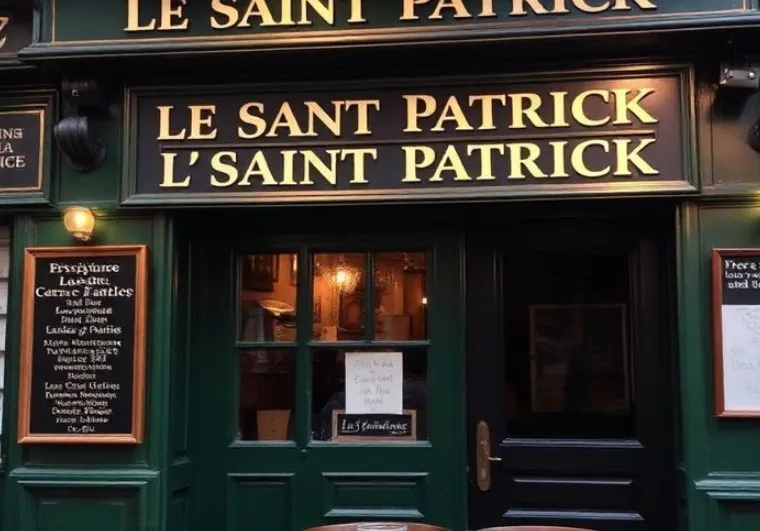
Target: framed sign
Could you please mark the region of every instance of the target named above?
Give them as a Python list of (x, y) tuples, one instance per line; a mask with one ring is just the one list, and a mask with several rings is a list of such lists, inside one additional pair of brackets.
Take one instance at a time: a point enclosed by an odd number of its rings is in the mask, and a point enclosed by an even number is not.
[(140, 444), (143, 437), (143, 424), (147, 283), (147, 247), (142, 245), (88, 247), (26, 248), (24, 263), (18, 443), (111, 443)]
[(715, 414), (719, 417), (760, 417), (760, 249), (714, 249), (712, 256), (712, 285), (715, 397)]
[(357, 442), (382, 441), (415, 441), (417, 437), (416, 424), (416, 410), (410, 409), (404, 409), (401, 415), (385, 414), (348, 414), (342, 409), (332, 411), (332, 441), (353, 441)]

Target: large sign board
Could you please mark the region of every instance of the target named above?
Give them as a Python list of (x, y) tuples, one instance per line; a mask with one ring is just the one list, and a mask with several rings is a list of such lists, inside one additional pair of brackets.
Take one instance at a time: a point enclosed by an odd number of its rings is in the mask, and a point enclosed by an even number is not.
[(259, 47), (296, 47), (314, 45), (346, 46), (388, 42), (411, 42), (483, 38), (541, 37), (550, 34), (578, 34), (617, 30), (621, 31), (696, 26), (745, 18), (744, 23), (757, 13), (743, 0), (692, 0), (685, 2), (654, 0), (288, 0), (126, 0), (98, 11), (98, 24), (83, 24), (82, 19), (90, 8), (91, 0), (47, 0), (49, 9), (42, 40), (34, 48), (63, 48), (84, 50), (92, 46), (91, 52), (103, 54), (128, 48), (139, 54), (169, 48), (220, 50)]
[(553, 75), (544, 80), (470, 79), (444, 82), (391, 84), (380, 82), (350, 88), (334, 86), (137, 89), (127, 92), (125, 203), (267, 203), (386, 199), (457, 198), (616, 193), (669, 193), (695, 190), (689, 180), (693, 149), (690, 142), (689, 76), (682, 71), (584, 77)]
[(64, 248), (30, 248), (25, 251), (18, 439), (20, 443), (141, 443), (143, 435), (143, 420), (146, 329), (147, 275), (147, 248), (143, 246), (101, 246)]

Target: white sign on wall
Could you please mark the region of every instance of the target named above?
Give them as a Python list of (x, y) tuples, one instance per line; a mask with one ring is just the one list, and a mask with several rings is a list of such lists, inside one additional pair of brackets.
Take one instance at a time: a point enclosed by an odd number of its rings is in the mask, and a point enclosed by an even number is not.
[(345, 376), (346, 414), (392, 414), (401, 415), (403, 410), (403, 352), (348, 352), (345, 356)]

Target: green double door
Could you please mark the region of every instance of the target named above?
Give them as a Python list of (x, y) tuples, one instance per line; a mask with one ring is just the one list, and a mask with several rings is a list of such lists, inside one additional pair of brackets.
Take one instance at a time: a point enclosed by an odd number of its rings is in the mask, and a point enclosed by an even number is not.
[(353, 520), (426, 520), (459, 529), (465, 528), (466, 482), (463, 385), (464, 377), (460, 251), (457, 240), (430, 233), (414, 234), (344, 233), (328, 237), (261, 230), (261, 225), (237, 225), (236, 235), (222, 240), (215, 231), (188, 230), (189, 264), (188, 338), (191, 351), (188, 400), (191, 418), (189, 452), (193, 467), (192, 530), (285, 531)]
[[(188, 337), (191, 353), (188, 399), (191, 423), (189, 446), (193, 468), (193, 530), (284, 531), (354, 520), (416, 520), (440, 524), (458, 531), (498, 525), (535, 524), (574, 525), (609, 531), (674, 529), (676, 512), (673, 350), (669, 334), (673, 307), (668, 296), (672, 278), (670, 212), (623, 217), (507, 217), (502, 213), (448, 220), (453, 228), (477, 221), (468, 231), (421, 232), (368, 230), (362, 233), (297, 234), (262, 224), (236, 225), (236, 235), (220, 239), (221, 230), (190, 231)], [(512, 227), (509, 233), (479, 230), (481, 226)], [(390, 414), (384, 399), (394, 396), (401, 401)]]

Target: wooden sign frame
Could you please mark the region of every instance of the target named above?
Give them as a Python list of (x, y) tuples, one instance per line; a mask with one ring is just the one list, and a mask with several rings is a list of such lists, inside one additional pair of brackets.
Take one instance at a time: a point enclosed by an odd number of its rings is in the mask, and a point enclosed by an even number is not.
[[(332, 411), (332, 428), (331, 439), (334, 441), (359, 442), (375, 442), (380, 441), (391, 442), (405, 442), (417, 440), (417, 409), (404, 409), (402, 414), (411, 416), (411, 435), (407, 436), (350, 436), (338, 434), (338, 416), (342, 414), (346, 414), (344, 409), (336, 409)], [(372, 414), (366, 414), (369, 416)]]
[[(148, 298), (147, 257), (147, 245), (105, 245), (84, 247), (49, 247), (27, 248), (25, 252), (22, 302), (20, 378), (19, 383), (18, 443), (80, 444), (87, 443), (139, 444), (143, 442), (144, 428), (146, 331), (146, 305)], [(132, 408), (131, 428), (130, 433), (94, 434), (31, 433), (31, 395), (32, 391), (34, 335), (36, 264), (37, 258), (96, 258), (102, 256), (134, 256), (136, 261), (134, 302), (135, 316), (133, 353)]]
[(723, 297), (723, 263), (726, 258), (735, 257), (756, 257), (760, 263), (760, 249), (744, 248), (717, 248), (712, 250), (712, 319), (713, 353), (714, 399), (714, 411), (716, 416), (720, 418), (760, 418), (760, 407), (754, 410), (740, 409), (727, 409), (725, 403), (724, 371), (723, 360), (724, 355), (723, 348), (723, 321), (722, 317)]

